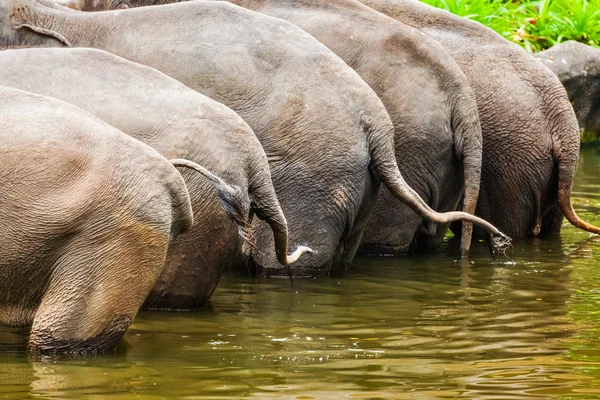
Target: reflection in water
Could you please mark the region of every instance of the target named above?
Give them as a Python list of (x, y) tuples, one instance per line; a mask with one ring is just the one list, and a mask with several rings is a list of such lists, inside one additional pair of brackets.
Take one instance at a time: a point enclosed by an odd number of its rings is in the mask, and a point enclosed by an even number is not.
[[(476, 246), (469, 261), (457, 260), (457, 245), (450, 242), (438, 255), (357, 260), (352, 270), (324, 279), (296, 281), (298, 293), (292, 293), (288, 280), (264, 280), (235, 276), (226, 277), (213, 297), (211, 309), (190, 313), (142, 312), (115, 355), (74, 359), (29, 357), (24, 351), (25, 334), (3, 328), (0, 332), (0, 397), (18, 399), (30, 394), (48, 398), (140, 398), (145, 399), (181, 397), (200, 398), (285, 398), (306, 399), (373, 398), (426, 399), (459, 397), (485, 399), (550, 398), (597, 398), (600, 393), (600, 338), (597, 334), (600, 309), (600, 238), (565, 225), (563, 237), (516, 241), (511, 259), (492, 263), (483, 245)], [(594, 149), (582, 153), (575, 194), (577, 211), (587, 220), (600, 225), (600, 167), (600, 155)]]

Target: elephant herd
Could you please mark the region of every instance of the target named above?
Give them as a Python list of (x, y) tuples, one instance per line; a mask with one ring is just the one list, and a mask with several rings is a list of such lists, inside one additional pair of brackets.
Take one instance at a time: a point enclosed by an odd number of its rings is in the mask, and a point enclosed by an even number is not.
[(449, 226), (461, 239), (461, 255), (468, 256), (472, 238), (483, 238), (490, 247), (505, 246), (512, 237), (559, 233), (563, 216), (575, 226), (599, 234), (600, 229), (581, 220), (571, 206), (571, 189), (578, 158), (580, 128), (562, 83), (540, 61), (483, 26), (411, 0), (248, 0), (179, 2), (175, 0), (0, 0), (0, 184), (0, 324), (31, 328), (29, 347), (31, 351), (81, 353), (106, 351), (114, 348), (141, 307), (152, 309), (197, 309), (207, 302), (224, 272), (232, 267), (267, 276), (314, 277), (349, 265), (356, 254), (397, 255), (431, 250), (440, 245)]

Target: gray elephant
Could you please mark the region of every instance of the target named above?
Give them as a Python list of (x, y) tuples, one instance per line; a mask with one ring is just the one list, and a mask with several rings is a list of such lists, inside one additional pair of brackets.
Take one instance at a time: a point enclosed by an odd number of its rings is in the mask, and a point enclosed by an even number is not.
[(536, 58), (546, 65), (559, 79), (565, 88), (575, 112), (580, 128), (595, 134), (596, 138), (600, 133), (600, 49), (596, 48), (574, 41), (566, 41), (547, 50), (534, 54)]
[[(309, 243), (315, 252), (302, 257), (293, 267), (294, 274), (304, 276), (326, 274), (333, 265), (347, 265), (356, 253), (367, 218), (378, 192), (380, 181), (398, 198), (427, 220), (443, 224), (462, 218), (482, 225), (497, 235), (504, 236), (490, 224), (469, 214), (457, 212), (439, 214), (432, 210), (404, 180), (398, 169), (393, 148), (393, 125), (379, 98), (355, 72), (323, 45), (294, 25), (226, 3), (216, 2), (192, 2), (162, 6), (92, 13), (74, 11), (45, 0), (10, 0), (7, 4), (10, 21), (1, 22), (4, 46), (56, 46), (95, 47), (156, 68), (198, 91), (232, 108), (252, 127), (267, 155), (275, 188), (290, 227), (290, 238), (293, 243)], [(250, 236), (254, 246), (253, 259), (265, 275), (286, 273), (274, 256), (272, 237), (265, 224), (255, 223)], [(155, 29), (160, 20), (161, 29)]]
[[(240, 189), (244, 209), (238, 223), (243, 226), (250, 209), (269, 224), (274, 232), (277, 258), (283, 266), (293, 262), (309, 248), (301, 246), (288, 257), (287, 253), (288, 239), (286, 221), (273, 188), (266, 156), (254, 133), (242, 119), (230, 109), (192, 90), (175, 80), (151, 68), (131, 62), (103, 51), (94, 49), (51, 49), (8, 50), (0, 52), (0, 84), (63, 100), (90, 112), (117, 128), (152, 147), (168, 158), (183, 158), (196, 161)], [(198, 174), (191, 172), (183, 176), (190, 193), (194, 213), (203, 215), (189, 232), (180, 237), (170, 246), (164, 271), (145, 304), (147, 308), (174, 309), (191, 309), (202, 307), (210, 297), (225, 270), (234, 262), (239, 262), (240, 243), (237, 226), (220, 206), (212, 184)], [(45, 79), (31, 79), (42, 75)]]
[[(229, 0), (234, 4), (292, 22), (313, 36), (339, 56), (368, 83), (382, 101), (394, 125), (396, 160), (408, 183), (436, 211), (454, 211), (464, 190), (462, 210), (474, 215), (478, 197), (481, 166), (481, 130), (474, 96), (462, 72), (442, 46), (421, 32), (385, 16), (354, 0), (261, 0)], [(363, 235), (360, 251), (369, 254), (404, 254), (411, 248), (416, 250), (438, 246), (448, 228), (447, 224), (436, 227), (426, 223), (407, 206), (394, 200), (392, 195), (385, 187), (380, 193), (376, 206)], [(462, 253), (467, 256), (471, 239), (471, 224), (464, 223)]]
[(443, 45), (464, 72), (476, 96), (483, 136), (483, 155), (481, 188), (476, 214), (492, 222), (505, 232), (514, 237), (560, 232), (563, 216), (576, 227), (599, 234), (600, 229), (585, 222), (576, 215), (571, 203), (571, 190), (578, 159), (579, 145), (579, 132), (576, 118), (564, 89), (556, 77), (535, 58), (517, 45), (508, 41), (490, 29), (478, 23), (427, 5), (417, 0), (359, 0), (363, 3), (393, 18), (422, 30)]
[[(126, 135), (85, 111), (61, 101), (10, 88), (0, 87), (0, 212), (2, 216), (0, 227), (0, 324), (21, 327), (31, 326), (29, 349), (38, 352), (100, 352), (112, 349), (122, 337), (162, 271), (169, 240), (190, 229), (193, 221), (190, 199), (182, 177), (166, 159), (150, 147)], [(237, 207), (228, 187), (220, 187), (229, 206)], [(174, 164), (202, 168), (180, 159)], [(204, 171), (212, 179), (220, 179)]]

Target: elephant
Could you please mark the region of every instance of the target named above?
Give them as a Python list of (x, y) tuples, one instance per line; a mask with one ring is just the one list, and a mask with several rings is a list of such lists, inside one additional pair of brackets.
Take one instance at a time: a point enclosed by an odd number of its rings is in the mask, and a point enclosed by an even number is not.
[(566, 41), (546, 50), (534, 54), (534, 56), (553, 72), (559, 79), (565, 88), (575, 112), (580, 128), (593, 133), (597, 136), (600, 132), (600, 49), (574, 41)]
[[(152, 68), (131, 62), (101, 50), (88, 49), (39, 48), (0, 51), (0, 85), (11, 87), (63, 100), (90, 112), (120, 130), (149, 145), (168, 158), (183, 158), (196, 161), (239, 189), (244, 209), (238, 219), (238, 224), (243, 226), (251, 209), (257, 215), (265, 220), (274, 231), (277, 259), (283, 266), (293, 262), (310, 248), (301, 245), (291, 256), (287, 255), (288, 239), (286, 222), (274, 190), (265, 153), (250, 127), (233, 111)], [(155, 309), (195, 309), (203, 306), (209, 299), (224, 272), (232, 263), (239, 262), (238, 228), (220, 205), (211, 183), (197, 174), (183, 174), (189, 190), (194, 213), (203, 216), (188, 233), (181, 236), (170, 246), (164, 270), (144, 307)]]
[(483, 153), (480, 194), (476, 214), (491, 222), (504, 232), (514, 238), (544, 234), (559, 234), (564, 217), (576, 227), (595, 233), (600, 233), (600, 229), (578, 218), (571, 204), (571, 191), (578, 160), (579, 144), (579, 131), (576, 118), (564, 88), (550, 70), (519, 46), (477, 22), (456, 16), (416, 0), (359, 0), (364, 4), (388, 16), (421, 30), (443, 45), (463, 71), (475, 94), (482, 129)]
[[(11, 16), (0, 22), (3, 47), (94, 47), (155, 68), (188, 86), (228, 106), (240, 115), (254, 131), (267, 155), (275, 189), (290, 228), (289, 235), (293, 243), (310, 244), (314, 252), (303, 257), (292, 266), (292, 274), (299, 276), (315, 276), (328, 274), (332, 267), (344, 267), (351, 262), (359, 246), (362, 232), (382, 182), (392, 194), (427, 220), (441, 224), (464, 219), (483, 226), (496, 236), (499, 242), (506, 242), (509, 238), (484, 220), (462, 212), (437, 213), (405, 182), (396, 163), (393, 145), (393, 125), (382, 103), (369, 86), (346, 64), (317, 40), (291, 23), (222, 2), (194, 2), (92, 13), (71, 10), (47, 0), (8, 0), (5, 14)], [(254, 220), (249, 236), (253, 244), (252, 259), (258, 273), (269, 276), (283, 275), (285, 270), (276, 260), (271, 237), (264, 224)], [(161, 30), (156, 29), (157, 20), (161, 22)]]
[(112, 350), (125, 332), (162, 271), (169, 241), (190, 229), (193, 222), (191, 203), (185, 183), (174, 165), (194, 168), (216, 182), (226, 207), (239, 209), (234, 189), (198, 165), (186, 160), (175, 160), (171, 163), (150, 147), (128, 136), (89, 113), (65, 102), (12, 88), (0, 87), (0, 136), (0, 212), (2, 216), (0, 227), (0, 324), (16, 327), (31, 327), (28, 345), (31, 352), (94, 353)]
[[(324, 44), (356, 71), (381, 99), (393, 123), (396, 160), (408, 184), (436, 211), (454, 211), (464, 190), (462, 210), (474, 215), (478, 197), (481, 166), (481, 130), (474, 96), (461, 70), (441, 45), (424, 34), (379, 13), (354, 0), (261, 0), (228, 0), (237, 5), (294, 23)], [(383, 188), (364, 232), (359, 252), (374, 255), (394, 255), (437, 247), (441, 242), (448, 228), (447, 223), (432, 229), (411, 209), (402, 203), (394, 201), (393, 196), (387, 189)], [(462, 235), (462, 256), (468, 255), (472, 224), (464, 223)]]

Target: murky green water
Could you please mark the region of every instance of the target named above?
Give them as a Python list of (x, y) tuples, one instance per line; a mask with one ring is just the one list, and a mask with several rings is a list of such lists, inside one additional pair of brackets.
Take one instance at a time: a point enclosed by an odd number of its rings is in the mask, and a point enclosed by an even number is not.
[[(156, 399), (160, 398), (355, 399), (425, 399), (450, 398), (497, 399), (538, 398), (600, 398), (600, 238), (566, 227), (562, 239), (525, 241), (515, 244), (514, 264), (504, 261), (493, 265), (482, 246), (477, 246), (469, 262), (456, 262), (457, 254), (448, 248), (436, 255), (413, 258), (357, 260), (351, 271), (326, 279), (297, 281), (298, 293), (294, 294), (285, 280), (258, 281), (229, 275), (216, 290), (211, 309), (192, 313), (141, 313), (115, 355), (77, 359), (30, 359), (22, 349), (26, 339), (18, 332), (0, 327), (0, 398), (18, 399), (23, 397)], [(576, 188), (576, 209), (589, 221), (600, 225), (600, 150), (587, 149), (582, 153)]]

